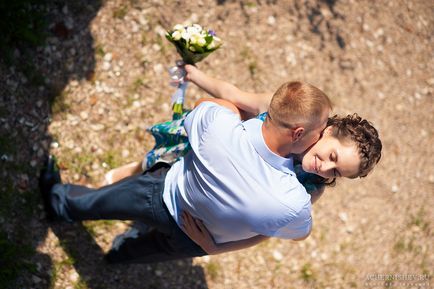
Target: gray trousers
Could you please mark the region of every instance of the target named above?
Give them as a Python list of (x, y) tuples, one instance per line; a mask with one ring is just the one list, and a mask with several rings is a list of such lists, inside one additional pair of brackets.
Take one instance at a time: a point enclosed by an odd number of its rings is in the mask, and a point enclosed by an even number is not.
[(51, 199), (54, 210), (59, 218), (67, 221), (98, 220), (103, 219), (132, 220), (142, 222), (152, 227), (152, 230), (136, 237), (128, 239), (116, 250), (112, 249), (106, 256), (107, 261), (114, 263), (149, 263), (207, 255), (206, 252), (187, 236), (178, 226), (168, 211), (162, 199), (165, 176), (170, 167), (158, 164), (141, 175), (132, 176), (111, 185), (95, 189), (69, 184), (57, 184), (53, 187)]

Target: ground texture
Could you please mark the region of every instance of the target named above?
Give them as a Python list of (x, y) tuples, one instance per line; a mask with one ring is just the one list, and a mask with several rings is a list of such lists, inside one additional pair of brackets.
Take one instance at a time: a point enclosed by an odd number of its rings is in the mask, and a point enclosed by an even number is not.
[[(433, 56), (434, 6), (431, 1), (271, 1), (223, 1), (116, 0), (110, 1), (52, 1), (41, 9), (48, 17), (46, 42), (33, 49), (11, 49), (12, 61), (0, 63), (0, 147), (1, 151), (0, 226), (2, 285), (14, 288), (221, 288), (334, 288), (434, 288), (431, 278), (434, 269), (433, 236), (434, 176), (433, 125), (434, 60)], [(332, 98), (337, 114), (358, 113), (372, 122), (379, 130), (384, 146), (384, 152), (380, 165), (364, 180), (339, 180), (336, 187), (329, 188), (313, 209), (314, 227), (311, 236), (304, 242), (271, 240), (251, 249), (222, 255), (151, 265), (106, 265), (102, 258), (115, 235), (128, 228), (129, 222), (108, 221), (77, 224), (54, 224), (46, 222), (37, 189), (37, 172), (41, 168), (43, 156), (50, 152), (58, 156), (64, 181), (97, 186), (109, 169), (141, 158), (154, 144), (145, 130), (149, 125), (171, 118), (170, 96), (175, 88), (169, 86), (167, 70), (178, 57), (164, 37), (165, 29), (185, 20), (215, 29), (225, 45), (198, 66), (213, 77), (228, 80), (243, 89), (257, 92), (274, 90), (285, 80), (305, 80), (321, 88)], [(414, 274), (413, 280), (395, 280), (384, 281), (381, 274)], [(187, 94), (187, 105), (206, 94), (191, 85)]]

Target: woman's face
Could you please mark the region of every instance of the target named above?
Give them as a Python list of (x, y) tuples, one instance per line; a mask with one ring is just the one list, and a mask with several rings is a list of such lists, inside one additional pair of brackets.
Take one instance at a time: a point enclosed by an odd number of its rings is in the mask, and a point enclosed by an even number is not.
[(331, 135), (332, 127), (330, 126), (324, 130), (322, 138), (305, 152), (302, 159), (302, 167), (305, 172), (313, 173), (325, 178), (344, 177), (350, 177), (354, 176), (358, 173), (360, 162), (360, 158), (356, 144), (351, 140), (344, 140), (342, 141)]

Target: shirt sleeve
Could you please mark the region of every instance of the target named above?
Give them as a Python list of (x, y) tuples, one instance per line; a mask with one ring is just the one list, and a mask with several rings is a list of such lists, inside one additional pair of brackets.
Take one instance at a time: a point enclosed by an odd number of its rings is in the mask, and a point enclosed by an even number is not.
[(311, 215), (310, 204), (301, 210), (298, 215), (293, 218), (288, 224), (274, 232), (271, 236), (284, 239), (295, 239), (304, 237), (310, 233), (312, 226), (312, 219)]
[(208, 129), (216, 120), (224, 122), (225, 120), (237, 118), (239, 119), (236, 114), (232, 111), (225, 107), (209, 101), (204, 101), (202, 103), (189, 113), (184, 122), (184, 127), (186, 131), (188, 136), (189, 142), (193, 149), (197, 148), (199, 145), (203, 136), (204, 136)]

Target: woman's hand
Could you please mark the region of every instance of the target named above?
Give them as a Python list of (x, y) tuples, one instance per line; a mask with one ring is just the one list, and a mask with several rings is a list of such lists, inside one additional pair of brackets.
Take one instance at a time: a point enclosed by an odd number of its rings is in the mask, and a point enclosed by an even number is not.
[(215, 243), (213, 238), (201, 220), (197, 219), (193, 217), (187, 212), (183, 211), (181, 215), (182, 221), (182, 228), (186, 234), (206, 252), (211, 255), (217, 253), (217, 246)]
[(185, 80), (189, 81), (193, 81), (194, 83), (195, 75), (199, 70), (197, 67), (189, 64), (187, 64), (184, 66), (185, 72), (186, 70)]

